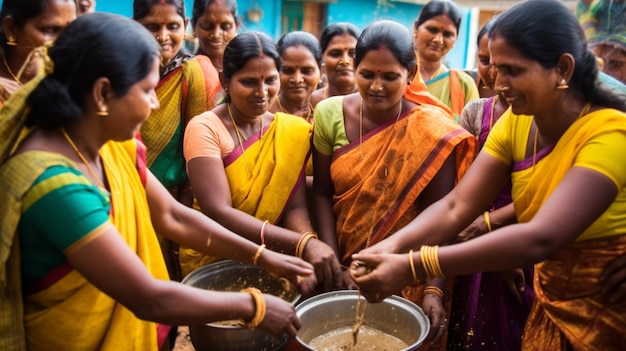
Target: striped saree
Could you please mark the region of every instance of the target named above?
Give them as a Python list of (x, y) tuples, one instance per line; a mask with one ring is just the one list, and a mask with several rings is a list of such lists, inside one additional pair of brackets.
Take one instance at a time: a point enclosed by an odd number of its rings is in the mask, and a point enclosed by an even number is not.
[(421, 104), (400, 118), (397, 122), (392, 121), (377, 128), (363, 136), (362, 148), (357, 140), (337, 150), (333, 155), (330, 172), (335, 189), (334, 202), (334, 212), (337, 218), (336, 232), (342, 262), (349, 262), (351, 255), (366, 247), (382, 240), (415, 218), (422, 209), (417, 201), (421, 193), (437, 173), (447, 158), (454, 153), (457, 169), (457, 181), (461, 178), (473, 160), (476, 150), (476, 139), (453, 121), (437, 107)]
[[(41, 289), (22, 296), (19, 268), (19, 254), (16, 231), (22, 211), (39, 196), (55, 189), (55, 182), (50, 182), (33, 193), (31, 187), (35, 179), (46, 169), (53, 165), (76, 168), (73, 162), (60, 155), (42, 151), (30, 151), (11, 158), (0, 170), (0, 180), (3, 191), (0, 192), (2, 228), (3, 253), (8, 247), (12, 252), (3, 263), (9, 278), (7, 288), (15, 293), (10, 296), (3, 296), (1, 300), (3, 308), (1, 350), (23, 350), (26, 345), (29, 350), (158, 350), (157, 324), (137, 319), (132, 312), (99, 290), (69, 266), (65, 273), (43, 277), (49, 282)], [(137, 167), (137, 144), (133, 141), (123, 143), (110, 142), (104, 145), (100, 152), (111, 191), (112, 214), (110, 223), (116, 227), (130, 247), (142, 261), (153, 276), (159, 279), (169, 279), (151, 221), (145, 192)], [(11, 319), (5, 319), (7, 303), (15, 308)], [(16, 335), (15, 339), (5, 342), (5, 335)], [(108, 228), (99, 228), (94, 231), (100, 231)]]

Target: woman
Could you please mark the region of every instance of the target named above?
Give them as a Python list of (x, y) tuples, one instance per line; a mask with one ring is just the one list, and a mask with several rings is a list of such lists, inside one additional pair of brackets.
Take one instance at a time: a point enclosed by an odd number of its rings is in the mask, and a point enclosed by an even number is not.
[[(279, 112), (274, 114), (268, 111), (280, 88), (279, 74), (281, 63), (275, 44), (269, 36), (258, 32), (248, 32), (239, 35), (229, 43), (224, 54), (224, 67), (220, 75), (222, 85), (228, 94), (224, 103), (192, 120), (185, 133), (184, 149), (189, 177), (197, 202), (196, 207), (211, 218), (217, 218), (219, 223), (252, 241), (263, 244), (272, 249), (301, 257), (315, 266), (316, 274), (326, 290), (338, 285), (341, 269), (332, 249), (316, 238), (311, 226), (306, 206), (304, 180), (304, 169), (310, 153), (310, 142), (311, 124), (301, 118)], [(181, 263), (184, 273), (210, 262), (215, 258), (186, 249), (181, 251)]]
[[(407, 283), (428, 276), (460, 275), (484, 271), (505, 270), (535, 264), (534, 288), (536, 299), (525, 327), (522, 342), (522, 350), (616, 350), (626, 343), (626, 301), (614, 301), (613, 292), (606, 289), (607, 272), (603, 273), (603, 268), (626, 250), (626, 219), (623, 208), (626, 197), (625, 154), (616, 151), (626, 147), (626, 105), (623, 99), (599, 85), (597, 64), (574, 15), (558, 1), (529, 1), (518, 4), (497, 17), (489, 34), (489, 49), (497, 74), (495, 87), (511, 106), (494, 127), (484, 147), (466, 175), (448, 195), (428, 208), (410, 225), (384, 241), (352, 257), (375, 269), (370, 274), (354, 278), (370, 301), (378, 301)], [(451, 239), (478, 216), (499, 193), (509, 178), (513, 183), (512, 193), (518, 224), (505, 226), (471, 241), (439, 248), (422, 246), (433, 231)], [(511, 172), (511, 163), (530, 157), (532, 161), (530, 172)], [(542, 150), (552, 148), (547, 156)]]
[[(522, 332), (534, 298), (534, 292), (532, 288), (533, 266), (513, 271), (477, 273), (473, 275), (460, 275), (455, 278), (448, 348), (450, 350), (520, 350)], [(471, 100), (463, 109), (460, 124), (478, 139), (481, 149), (494, 125), (508, 108), (505, 98), (499, 94), (491, 97)], [(467, 228), (459, 235), (463, 241), (479, 235), (482, 235), (505, 225), (516, 223), (514, 208), (511, 202), (511, 187), (509, 182), (497, 198), (491, 203), (488, 210), (483, 213)], [(488, 33), (492, 22), (487, 22), (479, 32), (477, 37), (478, 71), (480, 79), (486, 91), (494, 91), (495, 72), (491, 62), (488, 46)], [(518, 172), (528, 168), (523, 161), (512, 167)], [(500, 333), (492, 332), (499, 327)], [(527, 166), (533, 160), (526, 160)]]
[(311, 33), (300, 31), (294, 31), (284, 35), (279, 39), (277, 46), (281, 59), (280, 80), (281, 88), (279, 93), (270, 109), (271, 112), (281, 112), (303, 117), (310, 123), (313, 119), (313, 107), (310, 101), (311, 95), (316, 89), (321, 78), (320, 74), (321, 60), (321, 52), (318, 40)]
[[(242, 261), (260, 263), (275, 274), (290, 276), (312, 274), (312, 267), (300, 260), (265, 250), (225, 229), (206, 217), (176, 201), (146, 167), (141, 146), (133, 137), (158, 103), (154, 90), (159, 80), (159, 48), (153, 37), (138, 23), (118, 15), (95, 13), (79, 17), (63, 31), (51, 49), (45, 77), (36, 78), (15, 96), (1, 111), (0, 181), (2, 256), (3, 315), (12, 314), (12, 318), (2, 319), (2, 349), (157, 350), (167, 332), (166, 324), (200, 323), (241, 318), (273, 333), (294, 335), (300, 323), (291, 304), (274, 297), (257, 293), (218, 292), (192, 288), (169, 280), (154, 231), (210, 254), (218, 254)], [(23, 125), (33, 129), (28, 137), (15, 145)]]
[[(408, 224), (424, 208), (450, 191), (472, 160), (475, 152), (475, 139), (455, 123), (440, 109), (418, 99), (410, 100), (404, 97), (408, 82), (415, 75), (416, 59), (409, 31), (400, 24), (392, 21), (379, 21), (367, 27), (357, 42), (355, 60), (357, 93), (329, 98), (320, 102), (315, 109), (314, 136), (314, 201), (317, 227), (321, 238), (333, 248), (345, 266), (350, 265), (351, 255), (390, 236), (396, 231)], [(442, 305), (444, 281), (435, 280), (429, 284), (425, 294), (415, 289), (404, 291), (404, 296), (422, 305), (436, 327), (445, 316)], [(344, 274), (344, 286), (353, 288), (347, 270)], [(433, 243), (445, 243), (434, 234), (431, 239)], [(441, 335), (443, 331), (437, 328), (432, 333)]]
[(323, 54), (322, 59), (322, 75), (325, 76), (326, 85), (312, 93), (310, 102), (314, 108), (319, 101), (332, 96), (344, 95), (356, 92), (353, 61), (354, 59), (354, 50), (360, 31), (355, 25), (345, 22), (341, 22), (328, 25), (321, 34), (320, 45)]
[[(188, 182), (182, 148), (182, 140), (185, 128), (191, 118), (212, 108), (215, 96), (221, 88), (217, 72), (208, 58), (201, 56), (194, 56), (187, 53), (182, 48), (187, 22), (183, 0), (135, 0), (133, 18), (150, 31), (161, 47), (160, 80), (156, 90), (160, 108), (152, 112), (151, 116), (142, 126), (140, 132), (147, 149), (147, 164), (153, 174), (174, 196), (179, 202), (192, 207), (193, 197)], [(177, 256), (178, 247), (173, 243), (160, 236), (161, 243), (171, 277), (177, 280), (182, 279)]]
[(56, 0), (3, 0), (0, 16), (2, 20), (2, 31), (0, 35), (0, 54), (4, 63), (0, 67), (0, 107), (13, 94), (36, 75), (39, 67), (40, 52), (38, 48), (46, 42), (55, 40), (61, 30), (70, 22), (76, 18), (76, 3), (72, 1)]
[(420, 61), (419, 65), (421, 78), (425, 81), (430, 92), (451, 108), (457, 121), (465, 104), (471, 100), (479, 97), (476, 85), (472, 78), (463, 71), (448, 69), (444, 64), (444, 58), (455, 44), (459, 30), (461, 19), (461, 11), (453, 1), (435, 0), (424, 5), (414, 25), (414, 44)]
[(194, 0), (193, 4), (192, 21), (192, 27), (195, 37), (197, 37), (199, 46), (197, 54), (209, 57), (211, 61), (218, 71), (223, 70), (223, 59), (224, 51), (229, 42), (237, 35), (239, 24), (237, 12), (237, 4), (236, 0)]

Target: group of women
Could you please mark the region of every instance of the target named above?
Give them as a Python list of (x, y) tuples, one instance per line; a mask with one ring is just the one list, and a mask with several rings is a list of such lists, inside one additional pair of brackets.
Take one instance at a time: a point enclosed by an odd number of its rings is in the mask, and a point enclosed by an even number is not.
[[(4, 69), (0, 69), (4, 105), (0, 110), (0, 175), (2, 284), (2, 349), (156, 349), (164, 345), (171, 326), (241, 318), (250, 326), (293, 337), (301, 325), (291, 304), (256, 290), (225, 294), (184, 286), (175, 281), (197, 268), (223, 257), (261, 265), (274, 274), (290, 278), (306, 296), (334, 289), (359, 288), (372, 303), (397, 293), (421, 305), (431, 322), (427, 349), (614, 349), (625, 341), (624, 262), (623, 159), (616, 151), (626, 140), (625, 100), (597, 84), (597, 66), (575, 17), (557, 1), (530, 0), (496, 17), (478, 37), (480, 80), (495, 95), (478, 101), (478, 88), (470, 76), (442, 65), (459, 32), (460, 10), (451, 2), (433, 0), (423, 8), (412, 31), (393, 21), (377, 21), (362, 30), (348, 23), (329, 24), (319, 39), (306, 32), (287, 33), (277, 41), (260, 32), (237, 33), (237, 10), (235, 1), (195, 0), (191, 24), (199, 45), (197, 54), (186, 53), (183, 47), (187, 22), (183, 0), (135, 0), (133, 20), (102, 12), (77, 17), (77, 3), (64, 0), (3, 1)], [(513, 270), (527, 281), (509, 291), (503, 274), (478, 272)], [(355, 276), (347, 267), (355, 263), (369, 267), (368, 274)], [(506, 328), (510, 334), (494, 335), (494, 328)], [(44, 20), (52, 26), (32, 25)]]

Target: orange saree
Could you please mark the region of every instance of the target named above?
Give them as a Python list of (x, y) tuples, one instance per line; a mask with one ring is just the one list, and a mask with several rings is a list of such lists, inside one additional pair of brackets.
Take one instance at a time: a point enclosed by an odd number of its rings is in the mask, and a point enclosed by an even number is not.
[(330, 171), (335, 190), (334, 201), (334, 211), (337, 216), (336, 230), (339, 250), (343, 255), (340, 259), (346, 264), (352, 254), (367, 246), (382, 240), (415, 218), (422, 209), (417, 202), (418, 197), (437, 173), (447, 158), (454, 152), (457, 168), (457, 181), (461, 178), (473, 160), (476, 152), (476, 139), (448, 117), (439, 108), (427, 105), (420, 105), (400, 118), (396, 123), (390, 122), (364, 135), (362, 145), (357, 140), (339, 149), (334, 153)]

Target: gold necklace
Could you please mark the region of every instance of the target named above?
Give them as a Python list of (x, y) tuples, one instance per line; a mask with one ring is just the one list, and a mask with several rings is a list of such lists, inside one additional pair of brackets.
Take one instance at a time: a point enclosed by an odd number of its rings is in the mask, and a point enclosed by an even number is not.
[[(307, 108), (307, 112), (306, 116), (304, 115), (300, 117), (302, 117), (309, 122), (311, 121), (311, 115), (314, 108), (310, 102), (310, 98), (309, 97), (309, 102)], [(287, 111), (286, 110), (282, 105), (280, 99), (280, 97), (277, 97), (277, 103), (280, 110), (284, 113), (296, 115), (293, 113), (291, 113)]]
[(97, 181), (99, 187), (103, 188), (101, 189), (106, 189), (106, 187), (100, 178), (80, 151), (77, 147), (64, 128), (61, 128), (62, 133), (70, 145), (77, 155), (86, 166), (93, 177), (94, 178), (93, 180)]
[[(239, 129), (234, 117), (233, 113), (231, 109), (231, 104), (228, 102), (227, 107), (228, 114), (235, 129), (241, 153), (244, 158), (244, 166), (247, 174), (250, 179), (251, 175), (247, 166), (247, 163), (245, 159), (245, 155), (244, 151), (243, 144), (247, 139), (241, 132)], [(263, 116), (261, 116), (260, 137), (260, 142), (262, 142), (263, 132)]]
[(19, 79), (13, 72), (8, 64), (6, 60), (6, 57), (3, 56), (3, 62), (8, 72), (12, 78), (14, 80), (21, 86), (25, 85), (19, 80)]
[(490, 116), (489, 127), (488, 131), (491, 131), (493, 123), (493, 121), (495, 113), (495, 108), (498, 101), (498, 95), (495, 95), (494, 99), (492, 103)]
[[(536, 158), (538, 142), (539, 131), (537, 127), (535, 133), (534, 137), (533, 152), (532, 163), (533, 171), (534, 173), (534, 167), (536, 162)], [(590, 108), (590, 104), (588, 101), (583, 107), (576, 118), (575, 121), (587, 114)]]
[[(363, 159), (364, 161), (364, 155), (362, 147), (363, 137), (363, 98), (361, 101), (359, 113), (359, 149), (362, 161)], [(396, 118), (394, 122), (394, 124), (398, 121), (402, 111), (402, 102), (400, 105), (400, 109)]]

